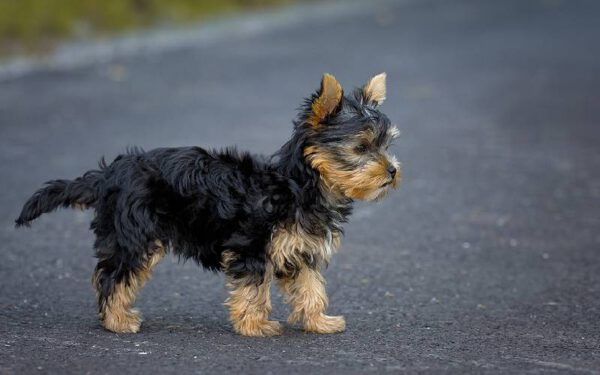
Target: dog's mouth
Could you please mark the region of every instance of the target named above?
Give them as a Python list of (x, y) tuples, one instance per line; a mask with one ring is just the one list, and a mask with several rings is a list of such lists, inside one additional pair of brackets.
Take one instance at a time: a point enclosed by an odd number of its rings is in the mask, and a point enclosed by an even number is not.
[(390, 179), (390, 180), (381, 185), (380, 188), (382, 188), (386, 187), (391, 184), (392, 184), (393, 180), (394, 179)]

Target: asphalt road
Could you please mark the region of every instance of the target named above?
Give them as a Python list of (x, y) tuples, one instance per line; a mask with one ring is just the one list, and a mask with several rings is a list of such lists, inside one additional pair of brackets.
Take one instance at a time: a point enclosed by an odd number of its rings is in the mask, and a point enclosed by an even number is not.
[[(313, 6), (295, 19), (175, 48), (142, 52), (66, 69), (43, 69), (0, 83), (0, 361), (0, 374), (59, 373), (306, 373), (329, 374), (370, 373), (549, 373), (600, 374), (600, 29), (600, 1), (430, 1), (426, 0), (331, 8)], [(147, 148), (182, 145), (219, 147), (234, 144), (256, 152), (271, 153), (290, 136), (291, 120), (301, 99), (317, 87), (322, 72), (331, 72), (349, 89), (382, 70), (388, 72), (388, 99), (382, 108), (404, 132), (393, 149), (403, 163), (404, 185), (383, 203), (358, 205), (341, 249), (326, 272), (332, 313), (346, 315), (348, 331), (335, 335), (310, 335), (287, 325), (283, 337), (249, 338), (233, 335), (222, 303), (226, 296), (222, 277), (170, 258), (162, 263), (136, 303), (146, 317), (140, 334), (120, 335), (104, 331), (97, 322), (90, 277), (94, 264), (88, 225), (91, 214), (65, 210), (42, 218), (29, 230), (15, 230), (12, 223), (26, 197), (49, 178), (73, 178), (95, 165), (101, 154), (111, 159), (131, 144)], [(276, 292), (274, 318), (285, 321), (287, 311)]]

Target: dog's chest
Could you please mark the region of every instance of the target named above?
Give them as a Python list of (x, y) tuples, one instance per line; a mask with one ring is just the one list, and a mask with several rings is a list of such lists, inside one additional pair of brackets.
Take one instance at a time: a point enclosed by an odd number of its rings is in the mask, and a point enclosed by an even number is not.
[(271, 259), (277, 271), (284, 274), (290, 274), (304, 266), (309, 266), (313, 267), (321, 265), (324, 262), (328, 262), (331, 257), (337, 250), (340, 244), (340, 232), (333, 230), (327, 230), (325, 235), (319, 236), (308, 233), (302, 229), (301, 225), (295, 224), (285, 227), (281, 227), (274, 230), (268, 252)]

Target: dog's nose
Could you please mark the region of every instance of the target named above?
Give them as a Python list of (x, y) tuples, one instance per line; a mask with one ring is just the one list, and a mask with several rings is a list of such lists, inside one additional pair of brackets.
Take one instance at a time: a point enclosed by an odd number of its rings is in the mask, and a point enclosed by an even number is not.
[(394, 178), (396, 174), (397, 170), (396, 169), (393, 165), (390, 165), (387, 169), (388, 172), (392, 179), (393, 178)]

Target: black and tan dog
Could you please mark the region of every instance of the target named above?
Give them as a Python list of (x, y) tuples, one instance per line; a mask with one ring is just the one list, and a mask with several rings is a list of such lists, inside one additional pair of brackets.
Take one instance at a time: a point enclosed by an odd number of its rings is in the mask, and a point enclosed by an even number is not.
[(340, 332), (346, 328), (343, 316), (326, 316), (328, 301), (320, 270), (336, 251), (354, 200), (378, 200), (400, 181), (399, 163), (386, 150), (399, 132), (377, 108), (385, 98), (385, 74), (376, 75), (363, 87), (345, 96), (340, 85), (332, 75), (325, 74), (318, 91), (306, 100), (296, 121), (291, 139), (268, 160), (230, 149), (220, 152), (193, 147), (155, 149), (147, 152), (135, 149), (119, 156), (108, 166), (102, 159), (98, 170), (92, 170), (73, 180), (51, 180), (27, 201), (16, 224), (25, 226), (42, 214), (60, 207), (94, 208), (95, 214), (91, 227), (96, 235), (95, 249), (98, 262), (92, 280), (97, 293), (100, 320), (106, 329), (116, 332), (138, 332), (141, 321), (140, 314), (132, 305), (139, 290), (150, 277), (153, 267), (170, 251), (184, 258), (192, 258), (207, 269), (224, 271), (230, 291), (227, 303), (235, 332), (251, 336), (267, 336), (282, 333), (279, 322), (268, 320), (271, 307), (269, 291), (271, 283), (275, 278), (291, 307), (290, 322), (302, 321), (306, 331), (322, 333)]

